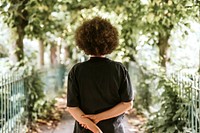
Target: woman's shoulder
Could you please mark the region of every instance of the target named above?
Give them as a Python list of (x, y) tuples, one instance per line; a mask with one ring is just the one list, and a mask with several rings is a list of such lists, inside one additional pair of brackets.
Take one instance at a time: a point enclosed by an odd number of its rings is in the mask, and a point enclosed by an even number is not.
[(81, 63), (77, 63), (73, 65), (72, 66), (69, 70), (70, 70), (69, 73), (74, 73), (79, 67), (82, 63), (80, 62)]
[(119, 68), (125, 70), (126, 70), (126, 68), (124, 64), (122, 62), (111, 60), (111, 61), (113, 64), (114, 65)]

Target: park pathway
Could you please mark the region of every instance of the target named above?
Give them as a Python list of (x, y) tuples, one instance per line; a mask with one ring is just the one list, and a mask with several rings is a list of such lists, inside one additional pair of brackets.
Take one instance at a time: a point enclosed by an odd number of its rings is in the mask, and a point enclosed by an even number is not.
[[(60, 122), (56, 128), (52, 129), (43, 129), (42, 133), (73, 133), (74, 119), (69, 115), (70, 114), (66, 112), (65, 115), (64, 113)], [(125, 117), (124, 126), (126, 133), (138, 133), (137, 131), (133, 129), (132, 125), (129, 122), (128, 124), (128, 119), (129, 118)]]
[[(59, 98), (61, 99), (57, 99), (59, 105), (56, 105), (63, 109), (63, 111), (62, 115), (61, 120), (56, 127), (52, 128), (49, 128), (49, 130), (46, 126), (42, 126), (40, 129), (41, 133), (73, 133), (74, 121), (74, 120), (66, 110), (65, 108), (66, 104), (66, 102), (64, 98)], [(137, 126), (141, 126), (141, 122), (137, 119), (139, 118), (130, 118), (126, 116), (128, 115), (125, 115), (124, 120), (124, 127), (126, 132), (124, 133), (144, 133), (138, 129)]]

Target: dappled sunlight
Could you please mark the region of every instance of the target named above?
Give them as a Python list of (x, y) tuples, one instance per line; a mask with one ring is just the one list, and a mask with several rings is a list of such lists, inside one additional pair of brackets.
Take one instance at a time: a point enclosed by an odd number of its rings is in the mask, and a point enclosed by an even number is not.
[[(196, 133), (200, 132), (200, 79), (199, 75), (200, 69), (200, 0), (123, 0), (59, 0), (55, 1), (45, 0), (1, 0), (0, 3), (0, 133), (72, 133), (75, 121), (66, 109), (67, 103), (67, 81), (69, 73), (74, 64), (86, 61), (90, 59), (90, 55), (86, 55), (76, 44), (74, 35), (76, 30), (84, 21), (98, 16), (106, 19), (116, 28), (119, 34), (119, 45), (112, 53), (104, 56), (110, 60), (121, 62), (129, 75), (134, 94), (134, 108), (125, 113), (124, 122), (124, 127), (127, 133), (143, 133), (148, 132), (162, 133), (189, 132)], [(89, 74), (85, 74), (86, 79)]]

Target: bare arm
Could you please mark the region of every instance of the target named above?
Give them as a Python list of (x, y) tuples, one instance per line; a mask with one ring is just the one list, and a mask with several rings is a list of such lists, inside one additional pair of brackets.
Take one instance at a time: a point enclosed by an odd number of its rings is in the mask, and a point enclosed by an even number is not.
[(112, 108), (108, 110), (98, 114), (96, 115), (102, 120), (104, 120), (119, 116), (120, 115), (124, 113), (130, 109), (132, 108), (133, 101), (132, 103), (132, 101), (130, 102), (122, 102), (118, 104)]
[(86, 125), (88, 129), (92, 131), (94, 133), (102, 133), (102, 131), (98, 128), (100, 127), (96, 126), (96, 124), (91, 121), (91, 120), (87, 118), (83, 118), (82, 115), (84, 115), (84, 112), (78, 107), (67, 107), (68, 112), (73, 116), (75, 120), (76, 120), (81, 124)]
[(112, 108), (103, 112), (99, 113), (100, 114), (89, 115), (85, 115), (82, 117), (87, 118), (88, 118), (95, 122), (96, 123), (98, 123), (100, 121), (116, 117), (124, 113), (130, 109), (132, 108), (133, 104), (133, 102), (131, 101), (129, 102), (122, 102), (118, 104)]

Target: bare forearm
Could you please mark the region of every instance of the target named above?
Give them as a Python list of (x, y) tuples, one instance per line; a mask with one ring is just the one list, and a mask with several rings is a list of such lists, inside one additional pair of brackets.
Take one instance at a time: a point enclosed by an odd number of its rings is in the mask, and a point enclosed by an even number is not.
[(84, 118), (81, 116), (85, 114), (84, 113), (80, 108), (76, 107), (68, 107), (67, 109), (70, 114), (74, 117), (74, 119), (80, 123), (89, 125), (88, 128), (90, 130), (95, 133), (99, 133), (102, 131), (98, 128), (99, 127), (94, 124), (96, 123), (93, 123), (90, 119), (86, 118)]
[(80, 123), (82, 123), (86, 120), (84, 119), (80, 116), (84, 115), (84, 113), (80, 108), (76, 107), (68, 107), (67, 109), (70, 114), (72, 115), (74, 119)]
[(99, 121), (104, 120), (116, 117), (124, 113), (130, 109), (132, 108), (132, 103), (133, 105), (132, 101), (130, 102), (122, 102), (118, 104), (112, 108), (108, 110), (98, 114), (97, 114), (96, 118), (97, 117), (101, 120)]

